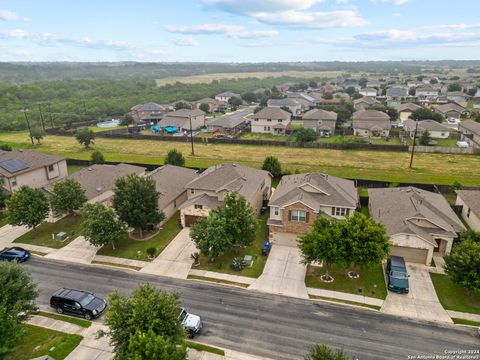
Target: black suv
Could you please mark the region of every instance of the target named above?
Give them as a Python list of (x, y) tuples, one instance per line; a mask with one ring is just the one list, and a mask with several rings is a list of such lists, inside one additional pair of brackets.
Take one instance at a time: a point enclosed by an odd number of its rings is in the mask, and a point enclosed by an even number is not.
[(93, 293), (83, 291), (64, 288), (61, 288), (53, 294), (50, 300), (50, 306), (56, 310), (56, 312), (60, 314), (67, 313), (81, 316), (88, 320), (98, 317), (105, 311), (107, 304), (105, 300), (95, 296)]

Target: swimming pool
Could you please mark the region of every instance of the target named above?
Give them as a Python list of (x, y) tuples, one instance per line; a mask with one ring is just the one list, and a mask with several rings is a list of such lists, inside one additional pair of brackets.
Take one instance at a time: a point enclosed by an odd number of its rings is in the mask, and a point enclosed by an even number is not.
[(97, 127), (105, 128), (116, 127), (120, 125), (120, 121), (115, 119), (112, 119), (112, 120), (96, 123)]

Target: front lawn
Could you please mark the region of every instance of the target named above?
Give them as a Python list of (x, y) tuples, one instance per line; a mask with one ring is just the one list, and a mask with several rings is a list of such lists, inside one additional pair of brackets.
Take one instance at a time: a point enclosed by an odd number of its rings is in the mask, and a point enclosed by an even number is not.
[(179, 212), (178, 212), (164, 224), (159, 232), (155, 236), (148, 240), (135, 240), (131, 239), (127, 236), (118, 240), (115, 244), (115, 249), (114, 251), (111, 245), (102, 247), (97, 253), (99, 255), (111, 256), (136, 260), (151, 261), (146, 252), (147, 248), (156, 248), (156, 256), (161, 253), (164, 249), (174, 238), (180, 231), (182, 229), (179, 222)]
[(66, 315), (62, 315), (54, 313), (41, 311), (37, 314), (40, 316), (71, 323), (77, 325), (81, 327), (86, 328), (90, 327), (92, 323), (91, 321), (80, 318), (75, 317)]
[[(26, 360), (42, 356), (48, 355), (57, 360), (61, 360), (67, 357), (79, 344), (83, 338), (79, 335), (73, 335), (35, 326), (24, 324), (23, 326), (26, 332), (23, 338), (19, 342), (12, 352), (7, 355), (5, 359), (10, 360)], [(48, 350), (53, 349), (52, 352)]]
[[(193, 269), (204, 270), (244, 276), (257, 278), (262, 274), (267, 258), (261, 254), (263, 245), (264, 242), (268, 240), (268, 227), (267, 225), (268, 213), (264, 213), (258, 220), (258, 226), (256, 238), (250, 246), (240, 249), (236, 253), (232, 250), (227, 251), (224, 255), (217, 257), (214, 263), (209, 262), (209, 257), (205, 256), (200, 256), (200, 265), (192, 268)], [(247, 266), (241, 271), (235, 271), (230, 268), (231, 263), (235, 257), (244, 257), (245, 255), (249, 255), (253, 256), (253, 262), (252, 266)]]
[(360, 276), (358, 279), (352, 279), (347, 276), (347, 272), (353, 269), (343, 269), (336, 266), (329, 266), (329, 274), (334, 277), (334, 281), (330, 283), (321, 282), (320, 276), (325, 274), (325, 269), (322, 267), (312, 266), (308, 266), (305, 281), (307, 287), (316, 288), (342, 292), (382, 299), (385, 299), (387, 294), (382, 266), (380, 264), (368, 270), (358, 269)]
[(467, 313), (480, 314), (480, 295), (479, 293), (468, 296), (466, 290), (459, 285), (452, 282), (450, 278), (446, 275), (430, 273), (431, 278), (440, 302), (445, 309)]
[(8, 224), (8, 219), (5, 213), (4, 212), (0, 212), (0, 227), (4, 227), (3, 226)]
[(239, 139), (246, 140), (261, 140), (286, 141), (287, 139), (288, 138), (284, 135), (276, 135), (265, 133), (254, 133), (249, 132), (242, 134)]
[[(58, 249), (65, 246), (76, 238), (81, 235), (81, 228), (82, 216), (77, 216), (69, 215), (55, 222), (56, 223), (45, 222), (15, 240), (14, 242), (54, 248)], [(60, 232), (66, 232), (68, 237), (64, 242), (52, 239), (52, 234), (56, 234)]]

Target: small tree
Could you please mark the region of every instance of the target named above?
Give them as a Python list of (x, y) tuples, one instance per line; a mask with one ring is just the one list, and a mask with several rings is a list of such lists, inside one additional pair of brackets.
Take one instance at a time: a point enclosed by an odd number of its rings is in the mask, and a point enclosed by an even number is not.
[(45, 134), (44, 131), (38, 128), (35, 128), (31, 130), (31, 136), (36, 140), (39, 145), (42, 139), (43, 139)]
[(4, 189), (0, 187), (0, 210), (2, 210), (5, 208), (6, 204), (6, 202), (10, 196), (10, 193), (8, 192)]
[(321, 345), (317, 344), (311, 348), (310, 352), (303, 358), (306, 360), (350, 360), (346, 354), (343, 350), (337, 349), (338, 350), (333, 350), (326, 345)]
[(281, 164), (280, 163), (277, 157), (273, 156), (267, 156), (264, 160), (262, 167), (262, 169), (271, 173), (274, 178), (280, 178), (282, 174)]
[(316, 141), (318, 137), (318, 135), (315, 131), (315, 130), (308, 128), (309, 129), (304, 128), (300, 128), (295, 132), (295, 136), (297, 141), (303, 144), (306, 143)]
[(90, 145), (94, 143), (95, 135), (95, 133), (91, 130), (87, 128), (85, 128), (77, 130), (76, 134), (76, 138), (78, 142), (86, 148), (89, 148)]
[(190, 227), (190, 236), (195, 243), (201, 254), (205, 256), (209, 256), (212, 260), (221, 255), (233, 245), (233, 239), (226, 231), (226, 219), (213, 210), (212, 210), (208, 216), (200, 219)]
[(186, 109), (191, 109), (190, 103), (189, 105), (188, 103), (181, 101), (180, 101), (175, 104), (175, 110)]
[(134, 228), (139, 232), (140, 238), (143, 238), (143, 231), (150, 226), (155, 226), (162, 221), (165, 217), (163, 213), (159, 211), (158, 206), (159, 193), (156, 189), (155, 183), (153, 179), (146, 177), (141, 177), (136, 174), (131, 174), (124, 177), (119, 178), (115, 181), (115, 185), (113, 190), (114, 194), (112, 205), (121, 221)]
[(91, 155), (90, 159), (90, 163), (91, 165), (98, 164), (104, 164), (105, 162), (105, 158), (102, 152), (98, 150), (94, 150)]
[(235, 97), (233, 97), (228, 100), (228, 103), (232, 109), (233, 110), (239, 109), (237, 108), (241, 105), (242, 105), (243, 102), (241, 98)]
[(462, 91), (462, 86), (460, 84), (456, 83), (452, 83), (447, 86), (447, 91), (452, 92), (457, 92)]
[(65, 180), (55, 183), (53, 190), (53, 196), (51, 200), (51, 205), (53, 210), (58, 213), (68, 213), (73, 214), (75, 210), (79, 210), (84, 204), (87, 200), (85, 194), (85, 190), (81, 186), (79, 182), (73, 179), (65, 179)]
[(134, 123), (134, 119), (131, 113), (126, 113), (120, 123), (122, 126), (126, 126), (130, 125)]
[(169, 150), (164, 160), (164, 163), (167, 164), (183, 167), (185, 164), (185, 159), (180, 151), (179, 151), (175, 149), (170, 149), (172, 150)]
[(14, 225), (21, 226), (23, 225), (32, 228), (38, 226), (47, 217), (49, 210), (49, 205), (46, 197), (42, 191), (38, 189), (31, 188), (27, 186), (21, 186), (20, 189), (12, 193), (10, 197), (6, 202), (7, 216), (9, 224)]
[(432, 139), (429, 131), (428, 130), (424, 130), (426, 131), (423, 131), (419, 139), (419, 143), (424, 146), (429, 146)]
[(480, 292), (480, 243), (472, 241), (463, 241), (454, 247), (450, 255), (445, 256), (445, 264), (444, 268), (446, 273), (450, 276), (452, 281), (460, 285), (466, 289), (471, 296), (471, 292)]
[[(179, 318), (181, 308), (178, 294), (171, 294), (158, 289), (150, 284), (144, 284), (136, 288), (130, 297), (125, 296), (116, 290), (107, 296), (109, 307), (105, 315), (105, 323), (110, 330), (106, 333), (111, 336), (111, 343), (118, 359), (185, 359), (178, 355), (185, 351), (184, 330)], [(132, 351), (136, 354), (147, 352), (147, 357), (131, 357)], [(166, 353), (167, 357), (155, 357)], [(161, 350), (159, 354), (155, 354), (157, 350)], [(145, 344), (143, 351), (141, 344)]]
[(257, 95), (253, 92), (247, 92), (242, 95), (242, 99), (248, 103), (253, 103), (258, 101), (258, 99)]
[(462, 184), (456, 180), (452, 183), (451, 187), (453, 191), (462, 189)]
[(24, 329), (19, 325), (23, 322), (27, 320), (35, 308), (35, 300), (38, 294), (36, 287), (26, 269), (17, 263), (0, 261), (0, 283), (2, 284), (0, 288), (0, 357), (2, 357), (10, 351), (24, 333)]
[(457, 241), (454, 242), (454, 246), (466, 241), (470, 241), (476, 243), (480, 243), (480, 233), (475, 231), (471, 229), (469, 229), (459, 234)]
[(127, 235), (127, 232), (124, 225), (118, 220), (112, 209), (100, 204), (87, 204), (82, 208), (81, 212), (83, 219), (82, 225), (84, 237), (94, 246), (103, 246), (111, 244), (113, 249), (115, 249), (115, 241)]
[(210, 113), (210, 105), (207, 103), (201, 103), (199, 107), (199, 109), (206, 113)]
[(440, 123), (443, 122), (444, 119), (442, 115), (433, 111), (427, 109), (422, 108), (420, 109), (414, 110), (410, 116), (410, 118), (416, 121), (431, 119)]
[(282, 106), (279, 108), (291, 114), (293, 114), (292, 110), (287, 106), (283, 105), (285, 106)]
[(0, 143), (0, 150), (7, 151), (12, 151), (12, 149), (11, 145), (10, 145), (6, 143), (2, 143), (1, 145)]

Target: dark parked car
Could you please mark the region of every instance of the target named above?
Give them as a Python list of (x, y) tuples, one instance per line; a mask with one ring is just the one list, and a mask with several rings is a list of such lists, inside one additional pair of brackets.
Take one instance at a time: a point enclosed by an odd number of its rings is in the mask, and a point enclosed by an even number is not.
[(27, 261), (30, 257), (31, 255), (29, 251), (25, 249), (18, 247), (13, 247), (9, 248), (5, 248), (4, 250), (0, 251), (0, 260), (23, 262)]
[(83, 317), (88, 320), (98, 317), (105, 311), (107, 304), (105, 300), (95, 296), (93, 293), (73, 289), (61, 288), (53, 294), (50, 300), (50, 306), (54, 308), (58, 314), (67, 313)]
[(403, 257), (395, 256), (391, 256), (387, 262), (388, 289), (394, 292), (403, 293), (409, 293), (409, 284), (407, 271), (404, 259)]

